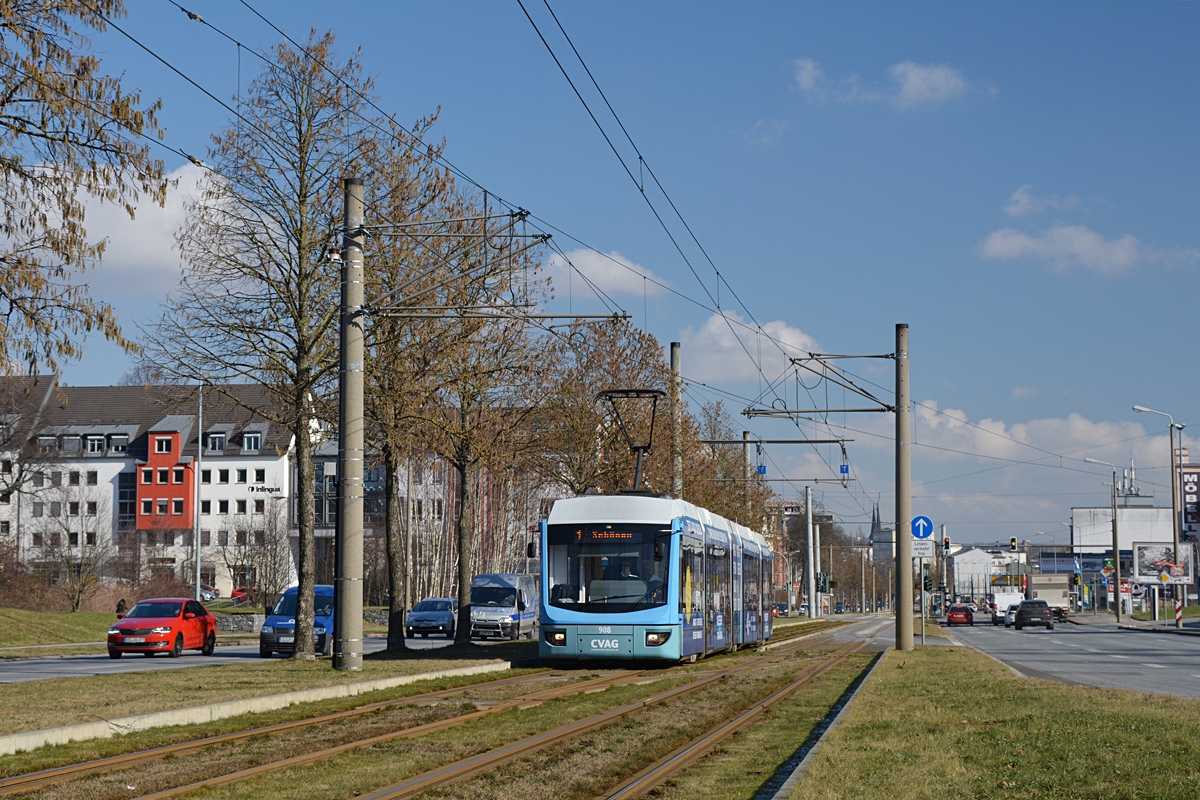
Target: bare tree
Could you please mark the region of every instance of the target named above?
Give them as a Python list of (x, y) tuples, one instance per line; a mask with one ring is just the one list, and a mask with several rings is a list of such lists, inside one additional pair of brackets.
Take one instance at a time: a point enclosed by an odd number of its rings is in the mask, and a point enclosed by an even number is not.
[(167, 188), (161, 161), (150, 157), (149, 146), (137, 137), (158, 135), (158, 101), (140, 109), (140, 94), (123, 92), (119, 78), (104, 75), (86, 33), (105, 30), (112, 18), (125, 15), (122, 0), (26, 0), (3, 3), (0, 47), (0, 191), (0, 264), (0, 316), (0, 373), (57, 371), (60, 361), (80, 356), (85, 335), (96, 330), (129, 353), (137, 347), (122, 334), (112, 307), (95, 299), (76, 277), (99, 262), (106, 246), (104, 240), (90, 240), (85, 226), (85, 202), (89, 199), (120, 204), (132, 219), (140, 194), (161, 205)]
[(268, 389), (270, 406), (254, 410), (291, 431), (298, 479), (299, 575), (296, 657), (313, 657), (313, 597), (315, 578), (315, 468), (312, 456), (320, 417), (331, 418), (323, 403), (333, 387), (337, 367), (338, 275), (327, 260), (327, 249), (341, 227), (341, 177), (356, 173), (358, 161), (374, 140), (362, 121), (371, 82), (362, 77), (357, 59), (339, 62), (333, 54), (334, 37), (313, 32), (301, 53), (282, 44), (273, 51), (273, 61), (251, 85), (242, 104), (244, 120), (215, 137), (208, 156), (215, 169), (201, 185), (199, 198), (191, 207), (176, 240), (186, 265), (181, 290), (169, 300), (155, 337), (154, 360), (187, 380), (256, 382)]
[(265, 499), (263, 513), (223, 516), (221, 529), (218, 533), (217, 547), (229, 575), (238, 583), (239, 576), (246, 586), (257, 590), (257, 596), (252, 600), (261, 604), (265, 613), (269, 613), (279, 595), (291, 584), (294, 575), (286, 514), (280, 503)]
[(48, 584), (50, 593), (59, 595), (73, 612), (78, 611), (91, 594), (99, 588), (102, 580), (111, 577), (117, 554), (112, 533), (110, 499), (96, 486), (87, 486), (80, 479), (78, 472), (67, 473), (68, 479), (45, 487), (36, 492), (32, 505), (31, 531), (38, 569)]

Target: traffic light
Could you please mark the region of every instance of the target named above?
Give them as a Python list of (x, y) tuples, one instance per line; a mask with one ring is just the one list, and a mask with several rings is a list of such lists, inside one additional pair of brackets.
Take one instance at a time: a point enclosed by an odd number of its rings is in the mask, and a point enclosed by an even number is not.
[(950, 550), (951, 542), (950, 537), (945, 537), (943, 541), (943, 545), (944, 553), (948, 554)]
[(1077, 586), (1081, 585), (1081, 575), (1077, 574), (1073, 574), (1072, 581), (1073, 585)]
[(829, 585), (831, 589), (837, 589), (838, 585), (837, 581), (831, 581)]
[(932, 577), (926, 574), (923, 578), (923, 588), (925, 592), (932, 592), (933, 585), (932, 584)]
[(1010, 548), (1014, 553), (1017, 549), (1017, 540), (1015, 536), (1010, 539)]

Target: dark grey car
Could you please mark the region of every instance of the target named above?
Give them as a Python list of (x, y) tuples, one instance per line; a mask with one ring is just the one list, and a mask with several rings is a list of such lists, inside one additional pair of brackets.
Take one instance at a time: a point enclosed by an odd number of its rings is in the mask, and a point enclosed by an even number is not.
[(449, 638), (454, 637), (458, 606), (457, 598), (428, 598), (417, 603), (406, 617), (406, 637), (422, 636), (427, 637), (431, 634), (443, 635)]
[(1051, 631), (1054, 626), (1054, 613), (1045, 600), (1026, 600), (1021, 602), (1016, 611), (1013, 624), (1018, 631), (1029, 625), (1042, 625)]

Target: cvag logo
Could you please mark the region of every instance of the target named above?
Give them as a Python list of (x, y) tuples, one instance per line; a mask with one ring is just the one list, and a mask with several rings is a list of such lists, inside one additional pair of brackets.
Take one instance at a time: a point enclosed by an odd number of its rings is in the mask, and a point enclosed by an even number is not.
[(619, 649), (620, 645), (620, 641), (617, 639), (592, 639), (590, 643), (592, 649)]

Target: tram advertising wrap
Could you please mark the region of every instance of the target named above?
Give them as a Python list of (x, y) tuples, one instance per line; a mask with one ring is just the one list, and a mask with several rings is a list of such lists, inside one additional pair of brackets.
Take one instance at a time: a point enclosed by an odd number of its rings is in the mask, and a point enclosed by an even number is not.
[(771, 637), (770, 617), (772, 553), (761, 535), (686, 502), (667, 497), (617, 495), (576, 497), (557, 501), (542, 527), (541, 624), (540, 654), (543, 658), (660, 660), (677, 661), (760, 644)]

